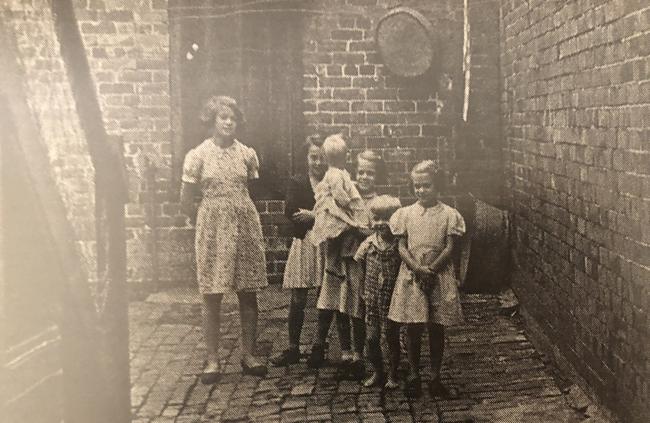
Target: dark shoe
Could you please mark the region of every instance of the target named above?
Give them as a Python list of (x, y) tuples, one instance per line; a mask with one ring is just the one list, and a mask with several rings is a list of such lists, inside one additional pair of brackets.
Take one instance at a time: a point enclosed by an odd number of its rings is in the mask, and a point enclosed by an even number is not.
[(261, 364), (259, 364), (252, 366), (247, 365), (244, 360), (241, 360), (242, 372), (243, 374), (258, 377), (265, 377), (268, 372), (267, 367)]
[(347, 366), (346, 377), (347, 380), (351, 380), (362, 381), (365, 376), (365, 364), (360, 360), (350, 362)]
[(323, 365), (325, 357), (325, 350), (323, 346), (324, 345), (316, 344), (312, 348), (311, 353), (307, 360), (308, 367), (313, 368), (319, 368)]
[(422, 392), (421, 389), (421, 378), (417, 375), (409, 375), (406, 380), (404, 390), (404, 392), (407, 397), (416, 398), (420, 396)]
[(271, 364), (276, 367), (280, 367), (298, 363), (299, 362), (300, 354), (298, 349), (286, 349), (276, 356), (270, 359)]
[(206, 372), (201, 374), (200, 376), (200, 380), (202, 384), (209, 385), (217, 383), (218, 381), (221, 377), (221, 373), (217, 372), (218, 371), (214, 371), (212, 372)]
[(458, 394), (451, 391), (444, 386), (438, 379), (437, 379), (429, 383), (429, 392), (432, 398), (433, 397), (449, 398), (453, 398)]

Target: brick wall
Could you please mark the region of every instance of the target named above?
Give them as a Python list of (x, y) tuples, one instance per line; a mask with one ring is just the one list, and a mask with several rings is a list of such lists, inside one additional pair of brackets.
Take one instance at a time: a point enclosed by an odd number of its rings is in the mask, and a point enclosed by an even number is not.
[(78, 249), (83, 262), (87, 266), (85, 270), (92, 279), (96, 274), (96, 264), (95, 199), (94, 170), (87, 147), (85, 136), (80, 125), (68, 78), (60, 52), (50, 8), (50, 0), (40, 0), (32, 2), (10, 1), (6, 3), (3, 10), (5, 21), (15, 34), (20, 63), (24, 72), (25, 88), (28, 103), (40, 130), (40, 135), (47, 148), (53, 176), (67, 211), (68, 220), (72, 223)]
[(109, 135), (118, 138), (123, 144), (129, 172), (130, 200), (126, 207), (128, 275), (130, 281), (147, 282), (165, 280), (164, 275), (173, 274), (175, 280), (192, 279), (191, 261), (191, 234), (177, 204), (176, 196), (170, 188), (171, 171), (169, 56), (169, 38), (166, 0), (148, 0), (133, 2), (118, 0), (75, 0), (76, 13), (97, 91), (106, 129)]
[[(499, 68), (497, 59), (498, 9), (493, 7), (489, 13), (471, 13), (475, 49), (469, 124), (461, 121), (462, 91), (463, 2), (453, 0), (412, 0), (399, 3), (424, 14), (432, 23), (438, 40), (437, 71), (416, 80), (399, 79), (385, 69), (374, 45), (374, 33), (377, 22), (397, 2), (384, 0), (331, 0), (323, 1), (288, 2), (284, 7), (301, 12), (303, 26), (303, 102), (306, 133), (317, 129), (327, 133), (342, 131), (352, 143), (351, 167), (355, 154), (366, 148), (377, 149), (386, 160), (389, 172), (388, 183), (382, 190), (407, 198), (411, 196), (408, 185), (408, 170), (418, 161), (429, 158), (439, 161), (450, 183), (445, 193), (451, 203), (459, 193), (470, 191), (489, 200), (498, 201), (500, 168), (498, 120), (495, 116)], [(174, 37), (179, 35), (181, 22), (176, 16), (235, 13), (238, 7), (255, 8), (235, 2), (203, 2), (190, 4), (152, 0), (133, 3), (119, 1), (77, 0), (77, 12), (109, 133), (123, 140), (131, 177), (131, 201), (127, 206), (129, 273), (130, 280), (157, 284), (190, 283), (194, 279), (192, 231), (181, 214), (177, 203), (178, 187), (174, 179), (178, 172), (182, 147), (177, 145), (180, 99), (173, 89), (175, 61), (185, 60), (186, 51), (175, 51)], [(268, 268), (271, 281), (280, 281), (290, 241), (285, 235), (281, 201), (258, 202), (267, 243)], [(478, 10), (498, 0), (472, 0)]]
[(649, 33), (650, 8), (642, 2), (617, 0), (559, 2), (502, 0), (501, 64), (504, 83), (502, 102), (504, 129), (507, 138), (506, 155), (507, 185), (515, 229), (514, 252), (518, 263), (515, 288), (525, 307), (546, 334), (603, 400), (627, 422), (642, 422), (649, 414), (648, 385), (650, 278), (650, 148), (648, 143)]
[(454, 151), (452, 133), (460, 118), (459, 103), (462, 93), (462, 1), (412, 1), (400, 2), (401, 6), (411, 7), (423, 14), (432, 22), (439, 40), (438, 71), (421, 78), (409, 80), (392, 75), (383, 65), (374, 41), (376, 24), (395, 2), (342, 0), (318, 3), (314, 13), (308, 15), (304, 43), (304, 113), (309, 131), (319, 130), (328, 133), (342, 132), (349, 141), (353, 158), (360, 151), (369, 148), (379, 151), (387, 164), (389, 186), (384, 190), (403, 197), (411, 197), (408, 185), (408, 172), (416, 162), (426, 159), (438, 160), (446, 170), (451, 170)]

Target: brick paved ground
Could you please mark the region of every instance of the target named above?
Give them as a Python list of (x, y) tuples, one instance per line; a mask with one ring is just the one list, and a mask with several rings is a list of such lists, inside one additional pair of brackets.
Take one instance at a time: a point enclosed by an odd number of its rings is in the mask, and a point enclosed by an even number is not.
[[(274, 422), (330, 421), (343, 422), (410, 422), (415, 421), (438, 422), (602, 422), (602, 417), (588, 417), (570, 406), (571, 399), (560, 389), (566, 386), (528, 340), (519, 319), (502, 312), (496, 298), (491, 296), (467, 296), (463, 304), (467, 320), (466, 324), (448, 331), (448, 343), (443, 372), (444, 381), (459, 391), (459, 398), (451, 400), (433, 400), (425, 393), (419, 400), (407, 400), (400, 390), (384, 395), (379, 388), (368, 389), (353, 381), (341, 380), (334, 364), (317, 371), (308, 369), (304, 363), (287, 368), (271, 368), (265, 379), (241, 375), (237, 342), (239, 331), (236, 308), (231, 299), (226, 301), (223, 322), (223, 358), (226, 376), (215, 386), (204, 386), (197, 380), (203, 364), (204, 348), (200, 327), (200, 311), (195, 296), (181, 292), (151, 295), (147, 301), (131, 303), (132, 404), (135, 422), (269, 421)], [(286, 347), (286, 293), (280, 294), (274, 286), (259, 299), (261, 307), (258, 348), (260, 355), (268, 356)], [(307, 315), (304, 338), (306, 351), (315, 329), (313, 306)], [(427, 365), (428, 353), (423, 345), (424, 365)]]

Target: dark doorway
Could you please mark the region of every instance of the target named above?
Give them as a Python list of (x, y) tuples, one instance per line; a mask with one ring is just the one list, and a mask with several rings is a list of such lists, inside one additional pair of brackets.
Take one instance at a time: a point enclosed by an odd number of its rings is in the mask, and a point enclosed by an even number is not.
[(246, 123), (239, 140), (256, 149), (261, 162), (260, 179), (252, 193), (255, 199), (281, 198), (285, 179), (291, 174), (293, 165), (292, 154), (293, 146), (303, 141), (302, 100), (302, 20), (294, 2), (258, 3), (254, 9), (229, 1), (230, 6), (219, 6), (194, 10), (186, 8), (170, 9), (170, 17), (174, 22), (172, 33), (172, 82), (177, 84), (174, 90), (176, 107), (180, 107), (180, 146), (175, 147), (175, 162), (179, 168), (186, 152), (209, 136), (209, 129), (200, 124), (198, 117), (201, 106), (209, 96), (217, 94), (229, 95), (237, 99), (245, 115)]

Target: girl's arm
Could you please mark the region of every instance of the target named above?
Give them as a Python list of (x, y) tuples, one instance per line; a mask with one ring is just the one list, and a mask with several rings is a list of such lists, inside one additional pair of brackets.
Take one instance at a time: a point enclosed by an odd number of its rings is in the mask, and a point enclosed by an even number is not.
[(197, 208), (195, 202), (197, 191), (198, 184), (183, 182), (181, 188), (181, 209), (183, 213), (189, 217), (192, 224), (195, 224), (196, 220)]
[(455, 247), (456, 239), (456, 235), (447, 235), (445, 238), (446, 244), (443, 250), (428, 267), (432, 273), (436, 273), (440, 271), (447, 263), (449, 259), (450, 260)]
[(408, 250), (407, 237), (404, 236), (400, 238), (398, 246), (398, 250), (401, 258), (408, 268), (412, 270), (418, 277), (426, 279), (434, 276), (434, 273), (426, 266), (420, 265), (410, 251)]

